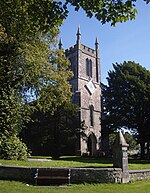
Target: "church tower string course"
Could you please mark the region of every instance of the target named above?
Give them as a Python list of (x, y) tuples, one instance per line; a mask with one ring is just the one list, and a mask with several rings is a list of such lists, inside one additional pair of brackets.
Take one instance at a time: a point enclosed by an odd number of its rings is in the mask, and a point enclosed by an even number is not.
[[(76, 44), (68, 49), (65, 50), (66, 57), (70, 60), (71, 64), (71, 69), (74, 75), (69, 81), (72, 86), (73, 100), (74, 104), (78, 105), (80, 110), (79, 111), (79, 123), (84, 122), (86, 127), (85, 132), (86, 138), (83, 139), (82, 136), (79, 136), (76, 146), (76, 155), (82, 155), (86, 154), (92, 156), (96, 156), (101, 149), (101, 103), (100, 72), (100, 53), (98, 40), (96, 37), (95, 45), (95, 49), (90, 48), (86, 46), (81, 43), (81, 35), (80, 28), (78, 28), (77, 33), (77, 37)], [(61, 39), (59, 43), (59, 48), (62, 49), (62, 44)]]

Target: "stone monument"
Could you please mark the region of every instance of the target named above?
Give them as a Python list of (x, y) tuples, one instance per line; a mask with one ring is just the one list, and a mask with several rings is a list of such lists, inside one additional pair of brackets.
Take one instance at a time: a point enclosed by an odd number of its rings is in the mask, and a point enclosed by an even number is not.
[(128, 157), (127, 150), (129, 145), (127, 144), (123, 135), (121, 131), (119, 132), (118, 132), (114, 143), (113, 146), (113, 166), (118, 168), (122, 168), (122, 183), (128, 183), (129, 181), (128, 163)]

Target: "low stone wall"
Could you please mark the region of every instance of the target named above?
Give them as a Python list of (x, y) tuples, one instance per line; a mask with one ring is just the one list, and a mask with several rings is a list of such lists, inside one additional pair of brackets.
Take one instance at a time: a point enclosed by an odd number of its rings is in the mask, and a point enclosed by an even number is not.
[(23, 181), (27, 182), (34, 183), (34, 177), (36, 172), (36, 168), (27, 167), (15, 166), (0, 166), (0, 180), (8, 180)]
[(71, 183), (81, 183), (85, 182), (90, 183), (121, 183), (122, 177), (122, 170), (119, 168), (98, 168), (100, 169), (94, 168), (74, 168), (72, 169), (71, 170)]
[[(70, 169), (71, 173), (71, 180), (70, 178), (71, 183), (85, 183), (83, 182), (90, 183), (122, 183), (122, 176), (123, 176), (121, 168), (72, 168)], [(0, 180), (10, 180), (23, 181), (25, 182), (34, 184), (35, 182), (34, 178), (37, 168), (26, 167), (16, 166), (5, 166), (1, 165), (0, 168)], [(148, 170), (129, 170), (129, 181), (140, 180), (150, 179), (150, 169), (146, 169)]]
[(150, 169), (146, 169), (144, 170), (129, 170), (129, 179), (130, 181), (141, 180), (146, 180), (146, 179), (150, 180)]
[[(70, 169), (71, 175), (70, 173), (71, 178), (71, 180), (70, 178), (71, 183), (85, 183), (83, 182), (90, 183), (121, 183), (122, 175), (122, 170), (119, 168), (99, 168), (101, 169), (93, 168), (72, 168)], [(0, 180), (11, 180), (22, 181), (27, 182), (34, 183), (34, 178), (36, 171), (37, 168), (24, 167), (14, 166), (0, 166)]]

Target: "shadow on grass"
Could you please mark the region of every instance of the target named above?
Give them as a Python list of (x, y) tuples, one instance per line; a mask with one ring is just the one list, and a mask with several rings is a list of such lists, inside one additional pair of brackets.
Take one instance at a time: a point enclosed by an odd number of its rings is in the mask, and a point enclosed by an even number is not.
[[(56, 159), (51, 158), (53, 157), (43, 156), (33, 156), (30, 158), (35, 158), (35, 159), (39, 158), (39, 159), (41, 158), (42, 159), (44, 158), (48, 160), (54, 160), (59, 161), (74, 162), (85, 163), (89, 163), (94, 164), (92, 163), (99, 164), (113, 164), (113, 158), (109, 158), (99, 157), (100, 158), (89, 157), (73, 156), (62, 156)], [(144, 160), (129, 158), (128, 162), (130, 163), (128, 164), (150, 164), (150, 160)]]
[(150, 160), (146, 160), (134, 159), (129, 159), (129, 163), (132, 164), (150, 164)]
[(112, 164), (113, 162), (111, 158), (96, 158), (86, 157), (74, 156), (70, 156), (66, 157), (68, 156), (64, 156), (62, 157), (61, 157), (57, 160), (61, 161), (62, 159), (62, 161), (75, 162), (83, 163), (87, 164), (85, 163), (91, 164), (89, 163), (94, 164), (99, 164), (101, 165), (93, 166), (94, 165), (90, 166), (86, 166), (86, 168), (90, 168), (90, 167), (94, 168), (105, 167), (105, 166), (102, 165), (106, 165), (106, 167), (110, 167), (110, 168), (113, 167), (108, 165), (108, 164)]

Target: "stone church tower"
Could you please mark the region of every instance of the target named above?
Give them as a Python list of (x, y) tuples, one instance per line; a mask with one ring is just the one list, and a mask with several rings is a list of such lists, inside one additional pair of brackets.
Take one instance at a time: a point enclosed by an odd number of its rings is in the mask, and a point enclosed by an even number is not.
[[(77, 39), (76, 44), (65, 51), (66, 56), (70, 60), (71, 64), (71, 69), (74, 74), (73, 78), (69, 81), (72, 86), (72, 92), (74, 93), (73, 98), (73, 102), (79, 106), (79, 121), (85, 123), (85, 133), (86, 137), (81, 137), (80, 135), (76, 147), (76, 155), (82, 155), (86, 154), (92, 156), (97, 155), (100, 150), (101, 138), (101, 99), (100, 76), (100, 56), (99, 45), (97, 37), (95, 43), (95, 49), (92, 49), (86, 46), (81, 43), (81, 35), (80, 30), (78, 27), (77, 35)], [(60, 40), (59, 47), (61, 50), (62, 45)]]

